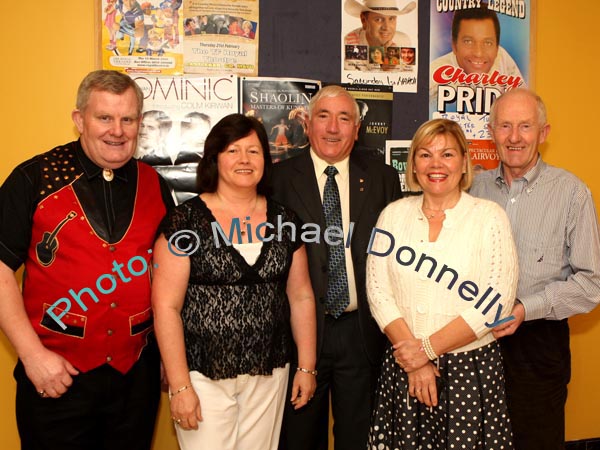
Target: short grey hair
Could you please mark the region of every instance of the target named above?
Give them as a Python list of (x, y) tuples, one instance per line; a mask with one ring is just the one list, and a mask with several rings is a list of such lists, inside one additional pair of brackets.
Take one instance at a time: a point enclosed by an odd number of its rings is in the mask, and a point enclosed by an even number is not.
[(538, 125), (543, 127), (547, 122), (547, 111), (544, 102), (540, 96), (532, 90), (527, 88), (516, 88), (505, 92), (494, 101), (490, 109), (489, 122), (491, 127), (495, 126), (497, 105), (513, 95), (521, 93), (528, 95), (536, 101), (537, 111)]
[(119, 95), (123, 94), (128, 89), (133, 89), (137, 99), (137, 105), (138, 117), (142, 112), (144, 95), (140, 88), (131, 77), (123, 73), (112, 70), (96, 70), (88, 74), (81, 82), (78, 89), (76, 103), (76, 108), (80, 111), (84, 111), (88, 105), (90, 95), (94, 91), (104, 91)]
[(360, 121), (360, 113), (359, 106), (355, 99), (347, 90), (342, 87), (338, 85), (328, 85), (317, 92), (311, 99), (309, 103), (308, 110), (308, 115), (309, 119), (312, 118), (312, 113), (315, 106), (322, 98), (332, 98), (342, 96), (349, 98), (352, 102), (354, 106), (354, 110), (355, 124), (358, 124)]

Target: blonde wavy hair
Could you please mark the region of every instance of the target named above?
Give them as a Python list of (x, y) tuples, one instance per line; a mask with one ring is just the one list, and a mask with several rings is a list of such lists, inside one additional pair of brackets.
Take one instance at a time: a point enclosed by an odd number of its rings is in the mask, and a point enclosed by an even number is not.
[(461, 190), (466, 191), (470, 188), (473, 180), (473, 171), (468, 150), (468, 143), (459, 123), (446, 119), (433, 119), (422, 124), (416, 132), (413, 138), (409, 152), (406, 171), (406, 180), (407, 186), (411, 192), (418, 192), (422, 190), (414, 171), (415, 162), (414, 161), (416, 150), (436, 137), (440, 135), (445, 135), (452, 136), (456, 141), (460, 151), (467, 161), (466, 170), (463, 174), (459, 185)]

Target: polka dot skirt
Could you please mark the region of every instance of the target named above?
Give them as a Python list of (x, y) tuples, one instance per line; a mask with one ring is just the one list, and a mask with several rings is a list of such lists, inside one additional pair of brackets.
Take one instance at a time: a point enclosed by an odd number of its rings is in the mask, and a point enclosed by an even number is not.
[(437, 449), (502, 450), (513, 449), (511, 428), (506, 405), (502, 361), (498, 343), (494, 342), (475, 350), (454, 354), (445, 354), (440, 357), (440, 371), (444, 382), (438, 397), (438, 406), (431, 410), (415, 398), (407, 396), (408, 376), (395, 362), (391, 346), (385, 353), (375, 399), (368, 445), (368, 450), (414, 450)]

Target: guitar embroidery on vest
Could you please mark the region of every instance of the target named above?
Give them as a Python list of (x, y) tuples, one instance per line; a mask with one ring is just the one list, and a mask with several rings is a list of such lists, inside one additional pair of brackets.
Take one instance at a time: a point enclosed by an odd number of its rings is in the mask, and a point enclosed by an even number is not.
[(71, 211), (56, 227), (52, 232), (44, 232), (42, 239), (40, 242), (36, 244), (36, 254), (38, 262), (43, 266), (47, 267), (51, 265), (55, 259), (55, 255), (59, 245), (59, 242), (57, 236), (62, 227), (69, 221), (73, 219), (77, 216), (77, 212)]

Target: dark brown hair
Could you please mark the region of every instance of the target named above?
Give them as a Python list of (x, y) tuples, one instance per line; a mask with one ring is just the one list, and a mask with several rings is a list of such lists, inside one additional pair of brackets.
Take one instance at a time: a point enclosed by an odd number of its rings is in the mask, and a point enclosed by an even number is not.
[(206, 139), (204, 147), (204, 155), (198, 167), (198, 186), (201, 192), (207, 192), (212, 193), (216, 191), (218, 184), (218, 155), (227, 149), (230, 144), (255, 132), (260, 142), (264, 161), (264, 169), (262, 177), (257, 186), (257, 193), (266, 196), (270, 195), (272, 189), (270, 185), (272, 166), (268, 136), (263, 125), (257, 119), (240, 114), (231, 114), (220, 120), (211, 130)]

